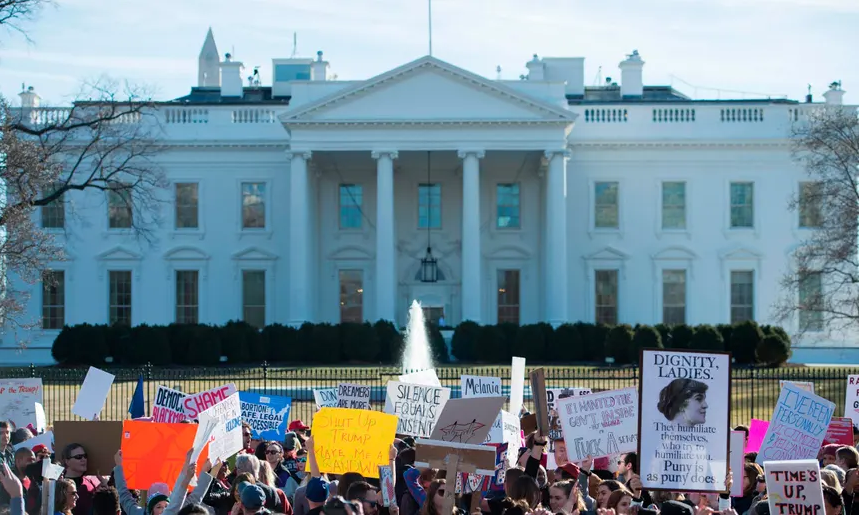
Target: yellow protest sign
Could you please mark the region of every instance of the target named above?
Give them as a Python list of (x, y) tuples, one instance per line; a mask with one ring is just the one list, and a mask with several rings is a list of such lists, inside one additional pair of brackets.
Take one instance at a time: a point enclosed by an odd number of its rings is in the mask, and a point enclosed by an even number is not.
[(338, 474), (349, 472), (357, 472), (368, 478), (379, 478), (379, 465), (389, 465), (389, 450), (394, 440), (397, 424), (397, 416), (369, 410), (325, 407), (314, 415), (312, 425), (312, 432), (314, 439), (314, 453), (320, 472)]

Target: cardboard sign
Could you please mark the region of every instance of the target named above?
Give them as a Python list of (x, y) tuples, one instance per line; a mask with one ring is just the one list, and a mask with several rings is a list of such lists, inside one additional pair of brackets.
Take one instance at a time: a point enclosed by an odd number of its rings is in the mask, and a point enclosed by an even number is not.
[(389, 381), (387, 388), (384, 412), (398, 417), (397, 434), (421, 437), (428, 437), (433, 433), (434, 427), (450, 397), (450, 388), (438, 387)]
[(371, 409), (370, 404), (370, 400), (371, 390), (369, 386), (349, 383), (340, 383), (338, 386), (338, 407), (352, 409)]
[(238, 392), (231, 395), (223, 401), (200, 413), (199, 418), (201, 425), (207, 424), (210, 420), (215, 422), (216, 426), (209, 444), (209, 455), (214, 459), (219, 458), (223, 461), (243, 449), (242, 426), (242, 410)]
[(432, 440), (461, 443), (462, 444), (482, 444), (486, 438), (505, 401), (504, 397), (480, 397), (472, 398), (451, 399), (447, 402), (437, 422), (434, 426), (431, 436)]
[(525, 369), (526, 362), (525, 358), (519, 357), (512, 357), (511, 376), (511, 385), (509, 411), (519, 417), (522, 413)]
[(854, 446), (853, 433), (853, 424), (850, 419), (842, 417), (833, 417), (825, 435), (823, 442), (823, 445), (830, 444), (837, 444), (850, 446)]
[(816, 458), (831, 421), (835, 407), (833, 403), (814, 394), (801, 389), (790, 383), (786, 383), (782, 389), (756, 461), (761, 465), (768, 461), (782, 461), (786, 459), (805, 460)]
[(163, 423), (177, 423), (186, 419), (184, 412), (184, 399), (188, 396), (184, 393), (167, 387), (159, 384), (152, 407), (152, 421)]
[(183, 411), (186, 417), (191, 420), (196, 420), (200, 412), (204, 411), (237, 392), (235, 385), (233, 383), (229, 383), (221, 386), (195, 394), (188, 395), (183, 401)]
[(860, 408), (858, 408), (858, 403), (860, 403), (860, 376), (856, 375), (848, 375), (847, 384), (844, 417), (851, 419), (856, 428), (860, 424)]
[(501, 378), (495, 377), (487, 377), (467, 375), (461, 375), (461, 398), (482, 397), (497, 397), (502, 395), (502, 385)]
[(570, 397), (559, 400), (557, 405), (568, 458), (571, 462), (579, 462), (587, 459), (589, 455), (596, 458), (622, 453), (633, 452), (637, 449), (638, 437), (638, 394), (636, 388), (627, 388), (589, 395)]
[[(121, 448), (123, 422), (106, 421), (58, 421), (53, 423), (54, 445), (57, 455), (61, 454), (66, 446), (73, 443), (81, 444), (88, 455), (86, 475), (108, 475), (115, 465), (113, 457), (117, 450)], [(153, 459), (154, 454), (148, 458)]]
[(283, 441), (287, 429), (292, 402), (291, 397), (261, 395), (257, 393), (245, 392), (238, 392), (241, 403), (242, 419), (251, 426), (252, 437), (259, 440), (268, 440)]
[(538, 427), (539, 433), (545, 436), (549, 436), (550, 432), (549, 418), (547, 406), (547, 401), (544, 371), (543, 367), (530, 372), (531, 389), (534, 402), (536, 419)]
[(746, 435), (743, 431), (732, 431), (730, 434), (730, 455), (729, 459), (732, 476), (732, 487), (730, 493), (732, 497), (743, 497), (744, 460), (744, 454), (743, 450), (745, 445)]
[(815, 393), (815, 388), (813, 382), (789, 381), (784, 380), (780, 380), (780, 388), (781, 390), (786, 383), (790, 383), (805, 391), (812, 393)]
[(343, 474), (347, 472), (358, 472), (367, 478), (379, 478), (379, 466), (390, 465), (389, 449), (393, 442), (397, 425), (397, 416), (364, 409), (323, 408), (313, 417), (312, 432), (314, 437), (315, 455), (320, 472), (336, 474)]
[(750, 426), (749, 436), (747, 440), (747, 444), (743, 453), (758, 452), (763, 441), (769, 425), (769, 422), (757, 419), (751, 419)]
[(415, 466), (421, 468), (430, 468), (447, 469), (447, 458), (453, 455), (458, 457), (458, 470), (471, 473), (491, 476), (495, 474), (496, 449), (491, 446), (477, 445), (421, 439), (416, 439), (416, 450)]
[(795, 515), (799, 514), (814, 515), (825, 515), (825, 509), (820, 477), (819, 463), (815, 460), (797, 460), (795, 461), (767, 461), (764, 465), (769, 506), (771, 515)]
[(322, 388), (322, 389), (313, 389), (314, 398), (318, 409), (325, 407), (338, 407), (338, 393), (337, 388)]
[(394, 479), (394, 474), (391, 465), (384, 465), (379, 467), (380, 489), (383, 506), (388, 507), (397, 504), (395, 497), (396, 497)]
[(404, 383), (416, 384), (430, 386), (440, 387), (442, 386), (434, 369), (424, 370), (410, 373), (399, 376), (398, 381)]
[(3, 420), (9, 420), (17, 427), (25, 427), (30, 424), (37, 427), (37, 420), (35, 408), (35, 403), (43, 403), (43, 387), (41, 378), (23, 378), (21, 379), (0, 379), (0, 412)]
[[(123, 469), (128, 488), (146, 490), (155, 482), (163, 482), (169, 485), (174, 485), (185, 461), (187, 451), (191, 448), (199, 426), (195, 424), (169, 424), (127, 420), (120, 423), (121, 446), (123, 457)], [(198, 471), (208, 457), (208, 448), (204, 448), (197, 459)]]
[(97, 368), (91, 366), (88, 371), (71, 412), (75, 415), (79, 416), (87, 420), (94, 420), (102, 410), (109, 394), (111, 386), (114, 380), (114, 375), (108, 373)]

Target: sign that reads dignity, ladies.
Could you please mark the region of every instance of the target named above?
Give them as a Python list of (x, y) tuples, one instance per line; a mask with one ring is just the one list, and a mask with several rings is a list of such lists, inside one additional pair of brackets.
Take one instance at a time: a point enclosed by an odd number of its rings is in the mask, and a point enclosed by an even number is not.
[(694, 492), (724, 492), (729, 456), (729, 401), (730, 357), (728, 353), (687, 352), (663, 350), (643, 350), (640, 365), (639, 449), (641, 478), (644, 489)]

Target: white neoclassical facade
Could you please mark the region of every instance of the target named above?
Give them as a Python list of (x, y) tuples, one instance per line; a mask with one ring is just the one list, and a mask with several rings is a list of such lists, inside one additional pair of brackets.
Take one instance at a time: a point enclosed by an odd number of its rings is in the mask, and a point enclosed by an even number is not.
[[(171, 184), (163, 192), (162, 222), (151, 243), (137, 239), (128, 228), (128, 216), (100, 191), (74, 192), (60, 205), (40, 210), (40, 223), (63, 241), (69, 259), (54, 264), (56, 287), (34, 287), (27, 313), (43, 327), (26, 335), (5, 335), (0, 350), (1, 362), (50, 362), (50, 345), (63, 324), (127, 322), (131, 324), (218, 323), (241, 318), (255, 324), (392, 320), (403, 326), (412, 299), (421, 301), (429, 316), (451, 326), (463, 321), (561, 324), (568, 321), (725, 323), (752, 318), (767, 324), (791, 252), (810, 230), (814, 205), (789, 212), (788, 200), (808, 179), (789, 154), (789, 125), (820, 104), (779, 99), (701, 101), (690, 99), (668, 86), (643, 86), (643, 59), (635, 52), (620, 63), (620, 81), (586, 86), (583, 58), (535, 58), (527, 63), (528, 76), (516, 81), (487, 79), (427, 55), (367, 80), (333, 80), (321, 53), (316, 59), (272, 59), (272, 85), (261, 85), (231, 57), (221, 61), (211, 31), (200, 55), (198, 84), (189, 95), (158, 105), (166, 149), (157, 157)], [(833, 335), (825, 328), (808, 345), (856, 346), (856, 335)], [(841, 104), (842, 92), (836, 85), (824, 93), (826, 103)], [(436, 263), (435, 282), (421, 264), (429, 251)], [(24, 108), (38, 110), (36, 95), (22, 94)], [(26, 352), (16, 350), (22, 336), (30, 341)]]

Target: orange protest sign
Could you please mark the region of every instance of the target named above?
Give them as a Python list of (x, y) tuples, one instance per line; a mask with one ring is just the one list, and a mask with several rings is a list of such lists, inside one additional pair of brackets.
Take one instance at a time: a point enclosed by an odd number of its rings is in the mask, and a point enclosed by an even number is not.
[(379, 465), (390, 465), (389, 450), (393, 442), (397, 426), (397, 416), (363, 409), (331, 408), (323, 408), (313, 417), (312, 432), (314, 439), (314, 453), (320, 472), (342, 474), (348, 472), (358, 472), (367, 478), (379, 478)]
[[(168, 423), (160, 423), (125, 420), (123, 424), (122, 442), (123, 468), (128, 488), (146, 490), (155, 482), (164, 482), (172, 487), (180, 473), (187, 453), (194, 441), (198, 426), (194, 424)], [(206, 446), (198, 459), (198, 471), (208, 457), (208, 446)]]

